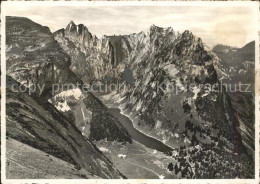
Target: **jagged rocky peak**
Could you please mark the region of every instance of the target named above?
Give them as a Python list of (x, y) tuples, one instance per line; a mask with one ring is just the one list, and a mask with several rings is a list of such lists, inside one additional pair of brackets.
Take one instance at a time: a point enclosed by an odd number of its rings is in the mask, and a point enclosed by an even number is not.
[(66, 30), (71, 31), (76, 30), (76, 24), (72, 21), (70, 21), (66, 28)]
[(186, 30), (182, 33), (181, 37), (182, 39), (182, 40), (186, 41), (186, 44), (189, 45), (190, 45), (195, 42), (196, 44), (202, 48), (204, 47), (203, 44), (203, 43), (200, 37), (198, 37), (191, 32), (192, 31)]
[(65, 38), (72, 42), (76, 44), (76, 46), (80, 48), (83, 52), (89, 52), (89, 49), (96, 49), (100, 45), (99, 41), (100, 42), (98, 38), (90, 32), (86, 26), (82, 24), (77, 25), (72, 21), (70, 21), (70, 22), (66, 27), (65, 29), (61, 29), (53, 33), (56, 40)]
[(150, 26), (150, 30), (151, 32), (154, 31), (163, 31), (164, 29), (153, 24), (153, 25)]
[(170, 38), (174, 38), (175, 39), (178, 34), (178, 32), (175, 32), (172, 27), (167, 27), (165, 28), (154, 25), (153, 25), (151, 26), (150, 26), (148, 34), (151, 36), (159, 36), (168, 37), (170, 40)]
[[(129, 39), (133, 42), (144, 41), (143, 38), (148, 37), (152, 37), (154, 38), (159, 36), (161, 37), (176, 38), (179, 34), (179, 32), (178, 31), (174, 31), (172, 27), (165, 27), (167, 28), (157, 26), (153, 24), (149, 28), (136, 33), (134, 33), (127, 35), (125, 35), (123, 36)], [(134, 45), (138, 43), (133, 43)]]
[(150, 32), (171, 32), (174, 30), (172, 29), (174, 28), (170, 27), (165, 28), (157, 26), (153, 24), (154, 25), (150, 26)]
[(190, 60), (192, 64), (199, 65), (205, 65), (206, 62), (211, 62), (214, 56), (212, 53), (207, 51), (204, 47), (204, 43), (203, 43), (201, 38), (199, 37), (198, 37), (191, 32), (187, 30), (181, 34), (179, 41), (176, 45), (175, 54), (185, 60), (185, 59), (189, 59)]
[(82, 24), (77, 25), (72, 21), (70, 21), (70, 22), (67, 26), (65, 30), (65, 32), (69, 33), (67, 32), (75, 33), (79, 35), (86, 34), (84, 33), (89, 33), (91, 34), (88, 29), (87, 27)]
[[(65, 52), (71, 56), (72, 63), (71, 68), (76, 74), (78, 76), (85, 82), (89, 82), (97, 78), (101, 78), (105, 75), (113, 75), (114, 73), (110, 71), (111, 65), (108, 63), (112, 60), (115, 60), (114, 53), (114, 49), (109, 41), (108, 36), (104, 36), (100, 39), (93, 35), (88, 31), (87, 27), (82, 24), (76, 25), (76, 29), (70, 31), (70, 27), (74, 27), (72, 23), (67, 26), (67, 28), (59, 30), (54, 33), (54, 39), (58, 42)], [(106, 73), (110, 72), (110, 74)]]

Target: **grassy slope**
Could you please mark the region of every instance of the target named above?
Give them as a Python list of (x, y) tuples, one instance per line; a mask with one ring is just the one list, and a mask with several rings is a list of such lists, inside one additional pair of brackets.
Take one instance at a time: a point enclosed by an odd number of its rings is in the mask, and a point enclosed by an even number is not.
[(7, 139), (6, 161), (7, 169), (6, 167), (7, 178), (16, 179), (37, 179), (41, 178), (44, 179), (73, 178), (77, 179), (84, 178), (100, 178), (82, 169), (79, 170), (75, 168), (75, 166), (53, 156), (49, 155), (42, 151), (32, 147), (10, 138), (11, 139)]

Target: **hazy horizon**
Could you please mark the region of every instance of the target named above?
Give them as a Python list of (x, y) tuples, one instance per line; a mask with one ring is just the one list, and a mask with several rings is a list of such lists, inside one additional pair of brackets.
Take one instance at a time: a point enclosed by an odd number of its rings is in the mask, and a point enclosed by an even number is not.
[(77, 25), (80, 24), (84, 24), (92, 34), (94, 34), (99, 38), (105, 35), (126, 35), (148, 30), (151, 25), (155, 25), (161, 27), (172, 27), (174, 31), (178, 31), (181, 33), (185, 30), (189, 30), (199, 37), (201, 37), (204, 43), (211, 47), (217, 44), (223, 44), (237, 47), (241, 47), (252, 41), (255, 41), (255, 20), (252, 19), (254, 12), (252, 6), (248, 6), (242, 7), (238, 6), (232, 7), (216, 7), (212, 6), (208, 7), (186, 6), (84, 6), (30, 6), (16, 7), (14, 6), (6, 10), (6, 16), (17, 16), (26, 17), (37, 23), (49, 27), (52, 32), (56, 31), (67, 26), (71, 20)]

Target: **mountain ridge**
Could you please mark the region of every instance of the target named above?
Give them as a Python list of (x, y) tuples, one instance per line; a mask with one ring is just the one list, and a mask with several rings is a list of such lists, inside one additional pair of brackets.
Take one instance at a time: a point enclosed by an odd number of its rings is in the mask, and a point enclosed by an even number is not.
[[(235, 158), (241, 161), (247, 153), (242, 140), (243, 138), (239, 132), (239, 128), (240, 124), (230, 101), (229, 93), (220, 90), (221, 86), (220, 79), (222, 67), (218, 56), (205, 45), (202, 40), (191, 32), (187, 30), (180, 34), (172, 29), (168, 28), (164, 29), (156, 26), (151, 26), (148, 33), (142, 32), (135, 34), (103, 37), (99, 41), (96, 47), (90, 48), (89, 45), (85, 49), (82, 44), (74, 43), (71, 34), (63, 37), (54, 33), (55, 38), (64, 50), (70, 50), (65, 41), (68, 37), (72, 43), (72, 49), (87, 50), (84, 60), (71, 59), (75, 67), (75, 72), (77, 75), (77, 69), (81, 68), (83, 64), (89, 63), (91, 65), (85, 65), (90, 71), (94, 72), (89, 74), (93, 78), (89, 81), (82, 80), (88, 83), (100, 81), (107, 77), (111, 78), (111, 84), (114, 80), (123, 82), (122, 77), (125, 68), (131, 69), (135, 81), (135, 85), (122, 92), (118, 92), (111, 97), (112, 102), (118, 104), (120, 108), (131, 118), (135, 126), (138, 129), (175, 147), (192, 147), (198, 145), (202, 145), (207, 150), (209, 145), (232, 152), (233, 156), (226, 156), (225, 160), (231, 160)], [(177, 94), (173, 91), (166, 91), (173, 85), (177, 88), (183, 89), (181, 93)], [(217, 159), (223, 156), (217, 151), (213, 151)], [(230, 167), (230, 175), (225, 177), (238, 174)], [(205, 85), (218, 86), (212, 90)], [(71, 54), (76, 59), (77, 52)], [(194, 85), (186, 90), (185, 86)], [(163, 88), (155, 90), (158, 85)], [(198, 171), (197, 178), (201, 177)], [(87, 69), (83, 72), (87, 75)], [(240, 156), (234, 156), (241, 152)], [(211, 170), (217, 170), (212, 166)], [(221, 137), (221, 141), (217, 140)], [(251, 176), (247, 173), (247, 177)]]
[[(69, 69), (71, 63), (70, 58), (62, 49), (54, 39), (48, 27), (37, 24), (27, 18), (14, 17), (6, 16), (6, 46), (7, 74), (13, 77), (13, 78), (27, 87), (30, 87), (34, 85), (39, 85), (45, 87), (41, 95), (50, 96), (52, 92), (50, 91), (52, 87), (51, 84), (55, 83), (60, 85), (67, 84), (71, 83), (76, 85), (76, 83), (83, 84), (81, 80)], [(40, 93), (39, 91), (36, 92)]]

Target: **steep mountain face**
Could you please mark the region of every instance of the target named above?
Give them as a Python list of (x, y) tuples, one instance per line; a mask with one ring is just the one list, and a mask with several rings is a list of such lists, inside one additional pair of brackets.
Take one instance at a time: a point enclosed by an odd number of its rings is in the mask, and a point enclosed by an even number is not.
[(54, 33), (54, 37), (66, 53), (70, 55), (72, 64), (70, 69), (85, 82), (90, 83), (98, 79), (103, 79), (101, 78), (108, 77), (113, 78), (118, 77), (118, 69), (115, 70), (114, 67), (124, 69), (124, 66), (119, 66), (116, 64), (118, 60), (119, 55), (115, 50), (116, 44), (113, 45), (105, 35), (102, 39), (98, 39), (94, 34), (93, 36), (83, 24), (76, 25), (71, 21), (65, 29), (61, 29)]
[(57, 84), (61, 85), (72, 84), (76, 85), (76, 83), (82, 84), (82, 82), (69, 68), (71, 63), (70, 58), (62, 49), (59, 45), (54, 39), (51, 32), (50, 32), (49, 28), (40, 25), (26, 18), (18, 17), (6, 17), (6, 62), (7, 74), (23, 84), (27, 87), (30, 87), (34, 85), (38, 85), (44, 88), (42, 95), (48, 95), (53, 84)]
[[(139, 50), (144, 55), (138, 56), (142, 59), (133, 60), (131, 67), (136, 78), (136, 84), (134, 89), (129, 94), (123, 95), (124, 99), (124, 103), (123, 108), (135, 113), (139, 119), (136, 123), (142, 128), (147, 129), (152, 131), (152, 134), (164, 140), (172, 143), (176, 141), (176, 133), (182, 142), (188, 137), (185, 133), (185, 123), (190, 121), (200, 129), (214, 133), (207, 135), (205, 139), (201, 139), (201, 142), (208, 142), (212, 141), (210, 136), (221, 135), (236, 145), (240, 146), (240, 141), (239, 133), (235, 130), (238, 125), (235, 119), (229, 118), (233, 116), (228, 103), (226, 101), (228, 95), (223, 92), (215, 92), (204, 84), (213, 85), (218, 85), (218, 78), (216, 70), (214, 68), (214, 63), (216, 59), (212, 53), (205, 50), (201, 39), (194, 36), (191, 32), (187, 31), (175, 38), (166, 30), (162, 32), (157, 31), (152, 27), (150, 31), (148, 47), (145, 52)], [(160, 127), (161, 131), (154, 131), (155, 127)], [(223, 114), (228, 114), (228, 117), (223, 118)], [(141, 65), (148, 67), (139, 67)], [(189, 135), (191, 141), (192, 135)], [(229, 139), (233, 136), (233, 140)], [(192, 87), (186, 87), (192, 85)]]
[[(244, 142), (249, 148), (254, 149), (254, 133), (255, 135), (254, 127), (255, 121), (254, 108), (255, 102), (254, 98), (255, 84), (255, 43), (254, 41), (247, 44), (241, 48), (234, 48), (229, 46), (217, 45), (213, 48), (213, 52), (215, 52), (220, 59), (219, 64), (223, 70), (225, 74), (221, 79), (221, 82), (232, 86), (232, 92), (229, 92), (229, 96), (230, 96), (235, 115), (239, 121), (241, 133), (244, 139), (243, 140)], [(239, 83), (241, 83), (241, 89), (239, 89)], [(234, 91), (235, 88), (238, 91)]]
[[(201, 39), (196, 37), (191, 32), (186, 31), (175, 38), (167, 31), (162, 33), (157, 30), (154, 35), (151, 28), (149, 37), (149, 41), (145, 42), (143, 46), (139, 46), (138, 53), (133, 53), (140, 58), (131, 60), (130, 67), (135, 75), (135, 87), (120, 95), (119, 101), (122, 109), (126, 110), (127, 115), (133, 113), (132, 118), (136, 127), (160, 139), (173, 146), (188, 146), (203, 145), (198, 153), (206, 152), (214, 155), (217, 160), (234, 160), (236, 163), (234, 168), (228, 167), (230, 174), (222, 176), (227, 178), (237, 176), (250, 177), (254, 174), (252, 166), (248, 172), (238, 164), (238, 160), (246, 165), (248, 161), (253, 163), (253, 159), (247, 154), (242, 143), (242, 137), (244, 142), (248, 142), (246, 136), (241, 137), (239, 129), (240, 120), (230, 98), (230, 94), (227, 93), (219, 80), (217, 71), (219, 60), (214, 53), (206, 49)], [(213, 173), (208, 176), (203, 176), (198, 169), (204, 170), (204, 161), (197, 160), (202, 164), (195, 172), (196, 178), (210, 177), (214, 178), (216, 173), (224, 173), (225, 171), (213, 165), (205, 166), (212, 169)], [(225, 149), (231, 155), (223, 157), (225, 153), (217, 151), (219, 149)], [(207, 144), (217, 148), (213, 153)], [(239, 172), (235, 171), (235, 166), (239, 168)], [(246, 162), (243, 161), (244, 157), (248, 157)], [(187, 153), (191, 150), (186, 149)], [(249, 142), (255, 142), (251, 139)], [(248, 117), (253, 119), (253, 116)]]
[(73, 123), (69, 121), (53, 106), (43, 98), (34, 93), (28, 96), (28, 90), (25, 92), (16, 92), (20, 84), (8, 76), (7, 77), (7, 97), (6, 110), (7, 114), (6, 118), (7, 136), (32, 147), (54, 156), (74, 165), (79, 169), (81, 168), (102, 178), (122, 178), (123, 176), (115, 169), (110, 161), (85, 137), (82, 134)]
[(83, 94), (79, 89), (73, 89), (60, 93), (49, 100), (60, 112), (73, 122), (75, 122), (76, 127), (81, 131), (83, 135), (91, 140), (95, 141), (102, 140), (113, 141), (117, 141), (123, 143), (132, 142), (131, 137), (127, 131), (116, 118), (113, 117), (108, 111), (106, 106), (97, 98), (91, 93), (87, 92)]
[[(245, 166), (249, 163), (253, 163), (253, 159), (247, 154), (242, 143), (242, 138), (239, 132), (239, 121), (231, 101), (230, 96), (220, 82), (219, 72), (224, 75), (226, 70), (215, 53), (209, 50), (201, 40), (189, 31), (186, 31), (181, 34), (175, 31), (171, 28), (161, 28), (153, 25), (147, 32), (142, 32), (129, 35), (117, 36), (104, 36), (95, 43), (99, 43), (91, 48), (92, 44), (88, 44), (85, 47), (82, 43), (78, 45), (78, 39), (72, 40), (69, 35), (76, 36), (70, 32), (58, 37), (58, 33), (67, 31), (61, 30), (55, 33), (55, 38), (66, 51), (68, 47), (65, 40), (70, 40), (74, 47), (82, 51), (87, 50), (85, 54), (86, 59), (83, 61), (74, 60), (75, 65), (89, 64), (96, 67), (103, 75), (96, 75), (88, 74), (86, 69), (85, 75), (91, 75), (95, 77), (91, 81), (101, 80), (107, 77), (113, 77), (118, 81), (122, 81), (124, 68), (128, 68), (132, 73), (135, 81), (135, 85), (126, 88), (126, 90), (116, 92), (110, 95), (112, 101), (117, 103), (124, 113), (131, 118), (136, 128), (174, 147), (182, 149), (179, 153), (180, 159), (185, 163), (192, 166), (196, 163), (188, 159), (187, 155), (183, 156), (183, 146), (189, 146), (184, 152), (192, 152), (195, 148), (198, 154), (206, 153), (207, 156), (213, 155), (219, 161), (223, 160), (228, 161), (233, 160), (234, 165), (226, 170), (214, 165), (206, 165), (204, 160), (196, 161), (201, 163), (194, 172), (196, 178), (203, 178), (207, 177), (200, 169), (210, 168), (212, 171), (209, 176), (213, 178), (218, 177), (230, 178), (237, 177), (250, 177), (254, 174), (253, 167), (245, 171)], [(98, 55), (98, 60), (92, 60), (94, 55)], [(203, 148), (197, 149), (198, 144)], [(106, 44), (100, 44), (105, 40)], [(102, 63), (106, 60), (106, 65)], [(217, 148), (212, 151), (212, 147)], [(245, 163), (240, 166), (240, 162)]]

